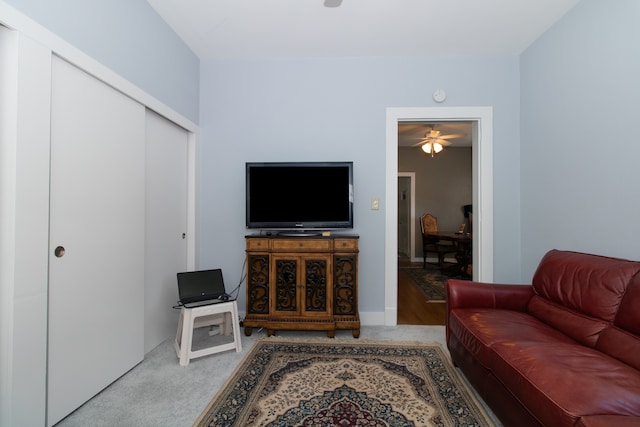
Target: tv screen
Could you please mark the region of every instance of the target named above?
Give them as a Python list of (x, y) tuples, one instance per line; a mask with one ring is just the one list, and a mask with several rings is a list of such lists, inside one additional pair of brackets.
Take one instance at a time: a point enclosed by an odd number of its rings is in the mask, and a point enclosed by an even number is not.
[(353, 228), (353, 162), (282, 162), (280, 163), (246, 163), (246, 227), (253, 229), (306, 230), (326, 230), (346, 228)]

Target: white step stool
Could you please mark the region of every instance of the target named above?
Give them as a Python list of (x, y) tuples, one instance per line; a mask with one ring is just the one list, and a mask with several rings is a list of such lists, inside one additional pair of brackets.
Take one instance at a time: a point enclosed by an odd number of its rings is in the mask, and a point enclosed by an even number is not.
[[(174, 342), (174, 346), (181, 366), (187, 366), (191, 359), (224, 351), (234, 349), (238, 352), (242, 351), (240, 334), (239, 319), (236, 301), (231, 301), (191, 308), (181, 308), (176, 338)], [(233, 334), (233, 342), (222, 344), (213, 345), (203, 349), (192, 351), (193, 333), (195, 328), (218, 325), (221, 333), (225, 335)]]

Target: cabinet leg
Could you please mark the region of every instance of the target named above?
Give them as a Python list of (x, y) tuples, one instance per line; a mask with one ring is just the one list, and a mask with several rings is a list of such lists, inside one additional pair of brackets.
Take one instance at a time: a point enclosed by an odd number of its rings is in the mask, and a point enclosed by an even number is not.
[(330, 338), (335, 338), (335, 330), (331, 330), (327, 331), (327, 337)]
[(275, 335), (275, 330), (271, 329), (267, 329), (267, 337), (271, 337), (271, 336)]
[(359, 338), (360, 334), (360, 329), (353, 329), (352, 332), (353, 338)]
[(247, 336), (251, 336), (253, 328), (251, 327), (245, 327), (244, 330), (245, 335)]

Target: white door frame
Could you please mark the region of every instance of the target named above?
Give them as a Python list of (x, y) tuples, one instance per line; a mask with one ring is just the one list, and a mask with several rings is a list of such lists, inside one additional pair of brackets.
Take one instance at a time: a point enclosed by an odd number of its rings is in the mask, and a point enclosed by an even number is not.
[(397, 198), (398, 123), (404, 121), (472, 121), (472, 167), (474, 218), (473, 261), (473, 279), (488, 282), (493, 282), (493, 107), (408, 107), (406, 108), (387, 108), (386, 115), (386, 191), (385, 226), (385, 325), (392, 326), (397, 325), (397, 207), (395, 202)]
[(409, 222), (410, 220), (409, 229), (410, 236), (409, 240), (410, 244), (409, 251), (409, 258), (413, 263), (415, 256), (415, 225), (416, 221), (415, 212), (415, 172), (398, 172), (397, 177), (408, 177), (410, 180), (410, 208)]

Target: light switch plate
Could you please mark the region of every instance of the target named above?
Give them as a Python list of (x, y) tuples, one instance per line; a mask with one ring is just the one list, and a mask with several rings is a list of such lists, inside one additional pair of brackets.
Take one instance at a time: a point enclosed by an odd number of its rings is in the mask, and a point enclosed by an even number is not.
[(371, 201), (371, 209), (374, 210), (379, 210), (379, 199), (377, 198), (372, 198)]

